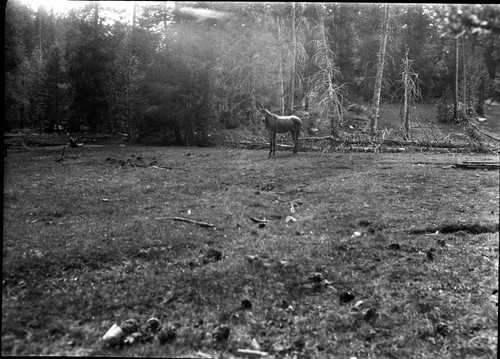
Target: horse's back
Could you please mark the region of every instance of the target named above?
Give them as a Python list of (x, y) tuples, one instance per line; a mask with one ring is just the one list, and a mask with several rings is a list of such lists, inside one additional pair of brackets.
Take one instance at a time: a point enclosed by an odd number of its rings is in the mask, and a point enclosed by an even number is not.
[(286, 116), (280, 116), (269, 113), (266, 109), (269, 115), (265, 117), (266, 127), (272, 131), (276, 133), (284, 133), (290, 131), (300, 131), (301, 125), (302, 127), (302, 122), (300, 118), (294, 115)]
[(300, 129), (302, 125), (302, 121), (298, 117), (294, 116), (284, 116), (280, 119), (281, 120), (276, 122), (275, 126), (275, 131), (278, 133), (282, 133), (287, 132), (291, 130), (300, 130)]

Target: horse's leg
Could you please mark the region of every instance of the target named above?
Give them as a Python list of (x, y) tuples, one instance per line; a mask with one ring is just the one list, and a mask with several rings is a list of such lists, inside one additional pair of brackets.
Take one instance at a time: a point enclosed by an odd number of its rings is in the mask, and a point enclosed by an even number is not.
[(299, 133), (296, 129), (294, 132), (295, 132), (295, 153), (299, 152), (298, 151), (298, 146), (299, 142), (298, 141)]
[(276, 146), (276, 133), (273, 133), (273, 156), (275, 156)]
[(296, 131), (295, 130), (291, 130), (291, 133), (294, 144), (294, 148), (293, 153), (297, 153), (298, 143), (298, 136)]
[(272, 154), (272, 134), (273, 133), (269, 132), (269, 136), (270, 148), (269, 156), (273, 155)]
[(270, 145), (270, 149), (269, 156), (271, 156), (273, 151), (273, 136), (274, 136), (273, 132), (269, 131), (269, 137)]

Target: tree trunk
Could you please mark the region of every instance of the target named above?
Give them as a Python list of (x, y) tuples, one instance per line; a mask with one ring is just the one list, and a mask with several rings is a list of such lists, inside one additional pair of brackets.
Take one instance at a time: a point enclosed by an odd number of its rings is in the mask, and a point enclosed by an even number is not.
[(97, 1), (95, 1), (94, 6), (94, 28), (95, 26), (96, 35), (97, 35), (99, 20), (99, 2)]
[[(317, 6), (318, 14), (318, 21), (319, 25), (318, 29), (319, 33), (319, 40), (317, 44), (318, 47), (314, 56), (316, 64), (320, 69), (321, 78), (319, 84), (319, 91), (324, 92), (320, 101), (325, 103), (324, 108), (326, 113), (326, 117), (330, 119), (331, 134), (337, 138), (342, 115), (341, 108), (341, 103), (339, 94), (332, 81), (334, 77), (335, 71), (333, 60), (332, 61), (333, 56), (329, 47), (326, 36), (326, 31), (324, 25), (324, 5), (320, 4)], [(318, 86), (318, 83), (314, 83), (313, 87)]]
[(309, 98), (310, 84), (310, 80), (307, 76), (304, 81), (304, 92), (306, 95), (303, 100), (302, 105), (304, 109), (304, 111), (309, 112)]
[(42, 29), (41, 31), (42, 18), (41, 14), (42, 6), (40, 5), (38, 9), (38, 25), (39, 45), (39, 59), (40, 65), (42, 62)]
[(164, 31), (166, 39), (168, 37), (167, 28), (167, 18), (168, 6), (166, 0), (164, 3), (163, 19)]
[(295, 17), (295, 2), (292, 2), (292, 38), (293, 36), (292, 43), (292, 62), (291, 84), (290, 95), (290, 109), (289, 114), (293, 114), (294, 108), (295, 86), (296, 59), (296, 40)]
[(137, 6), (135, 1), (133, 1), (133, 8), (132, 25), (132, 29), (135, 29), (136, 23), (136, 6)]
[(495, 38), (496, 37), (492, 36), (487, 45), (484, 51), (484, 55), (485, 65), (486, 65), (490, 80), (494, 81), (496, 76), (496, 64), (495, 55), (494, 55), (496, 51), (495, 42)]
[(406, 48), (405, 61), (404, 76), (403, 74), (404, 82), (404, 94), (403, 117), (403, 121), (404, 137), (405, 141), (410, 139), (409, 110), (409, 85), (408, 52), (408, 48)]
[(464, 36), (463, 38), (462, 52), (463, 64), (463, 72), (462, 76), (463, 80), (463, 92), (462, 96), (463, 100), (463, 105), (465, 109), (469, 107), (469, 98), (467, 95), (467, 70), (466, 53), (466, 49), (465, 42), (466, 40)]
[[(257, 107), (256, 94), (255, 96), (256, 90), (255, 69), (254, 65), (252, 63), (251, 74), (251, 78), (250, 80), (252, 85), (251, 88), (250, 92), (251, 110), (251, 115), (250, 121), (252, 126), (258, 126), (259, 124), (258, 118), (257, 118), (256, 114), (259, 111)], [(251, 56), (250, 61), (252, 61), (252, 57)]]
[(59, 125), (60, 121), (59, 114), (59, 86), (57, 85), (59, 82), (59, 67), (58, 65), (56, 72), (56, 85), (54, 91), (55, 89), (55, 116), (56, 130), (59, 130)]
[(281, 44), (281, 19), (282, 18), (278, 17), (278, 38), (280, 53), (279, 69), (280, 81), (280, 94), (280, 115), (283, 116), (285, 111), (285, 101), (284, 86), (283, 65), (283, 50)]
[(371, 113), (370, 118), (370, 135), (376, 135), (377, 131), (377, 127), (379, 108), (382, 83), (384, 63), (385, 59), (386, 48), (387, 40), (389, 32), (389, 8), (388, 4), (384, 4), (384, 19), (383, 30), (380, 45), (380, 50), (378, 56), (378, 61), (376, 78), (375, 83), (373, 100)]
[(454, 108), (454, 120), (459, 123), (458, 112), (458, 108), (459, 96), (458, 92), (459, 86), (459, 41), (457, 36), (455, 43), (456, 47), (456, 51), (455, 53), (456, 57), (455, 66), (455, 87)]
[[(419, 97), (419, 92), (417, 88), (418, 74), (413, 73), (412, 70), (411, 62), (408, 57), (409, 51), (408, 47), (406, 44), (405, 52), (405, 56), (403, 70), (404, 99), (403, 106), (401, 113), (403, 131), (403, 135), (404, 139), (408, 141), (411, 140), (410, 131), (410, 107)], [(412, 76), (415, 76), (415, 83), (412, 79)]]
[(477, 94), (476, 99), (475, 97), (474, 109), (477, 115), (481, 117), (485, 116), (484, 115), (484, 104), (486, 100), (485, 96), (486, 94), (486, 79), (484, 74), (481, 74), (480, 80), (476, 90)]

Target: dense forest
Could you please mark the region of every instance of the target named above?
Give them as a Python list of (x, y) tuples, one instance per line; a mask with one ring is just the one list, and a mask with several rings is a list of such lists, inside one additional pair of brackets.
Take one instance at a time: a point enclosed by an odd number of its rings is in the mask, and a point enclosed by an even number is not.
[(23, 128), (35, 128), (40, 130), (99, 133), (126, 133), (138, 141), (159, 140), (164, 144), (191, 145), (209, 145), (209, 134), (219, 129), (254, 128), (260, 126), (260, 109), (266, 108), (282, 115), (307, 111), (312, 118), (326, 120), (333, 130), (340, 125), (344, 109), (355, 104), (373, 106), (377, 80), (380, 79), (380, 101), (400, 104), (405, 101), (455, 104), (451, 115), (435, 112), (443, 120), (460, 121), (459, 111), (470, 109), (481, 115), (484, 102), (500, 99), (500, 7), (496, 5), (423, 5), (314, 3), (146, 2), (76, 2), (72, 8), (60, 13), (48, 6), (31, 7), (28, 1), (12, 0), (5, 6), (5, 112), (4, 131)]

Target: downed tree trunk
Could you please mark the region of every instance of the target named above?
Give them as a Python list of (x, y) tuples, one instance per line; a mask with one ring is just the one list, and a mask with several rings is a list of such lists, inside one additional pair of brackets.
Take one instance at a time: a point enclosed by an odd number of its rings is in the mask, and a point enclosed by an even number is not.
[(10, 149), (17, 147), (18, 148), (22, 148), (27, 150), (31, 150), (32, 149), (28, 147), (25, 142), (26, 136), (22, 134), (16, 135), (18, 134), (5, 134), (4, 143), (4, 156), (7, 156), (7, 150)]
[(314, 141), (329, 140), (338, 142), (347, 145), (367, 146), (380, 145), (387, 145), (403, 147), (405, 146), (426, 147), (451, 148), (466, 148), (471, 147), (471, 144), (465, 143), (460, 144), (458, 143), (454, 143), (449, 141), (445, 142), (433, 141), (412, 141), (398, 140), (384, 139), (380, 141), (372, 140), (374, 141), (363, 140), (359, 141), (351, 140), (343, 140), (339, 138), (335, 138), (331, 136), (327, 136), (325, 137), (314, 137), (304, 138), (298, 139), (304, 141)]
[[(476, 143), (456, 143), (449, 141), (407, 141), (386, 139), (377, 141), (359, 140), (361, 141), (351, 140), (344, 140), (330, 136), (322, 137), (308, 137), (300, 138), (299, 141), (306, 142), (316, 142), (327, 141), (332, 142), (333, 147), (339, 147), (358, 152), (379, 152), (398, 153), (405, 152), (408, 147), (424, 149), (428, 151), (440, 150), (444, 151), (451, 150), (459, 151), (470, 150), (498, 150), (498, 149), (486, 147), (482, 145), (478, 147)], [(242, 146), (249, 149), (265, 149), (269, 147), (268, 143), (261, 142), (241, 141), (226, 141), (227, 144)], [(276, 144), (277, 147), (284, 149), (292, 149), (293, 145), (280, 144)], [(305, 147), (310, 149), (312, 145)]]
[(38, 139), (31, 138), (27, 139), (28, 144), (32, 145), (45, 147), (56, 146), (66, 145), (69, 143), (66, 141), (58, 138), (52, 139)]
[[(244, 141), (226, 141), (226, 143), (236, 145), (241, 145), (251, 149), (258, 148), (263, 148), (268, 149), (270, 145), (269, 143), (256, 142)], [(276, 147), (287, 148), (292, 148), (295, 146), (290, 145), (278, 144), (277, 142)]]
[(469, 169), (479, 169), (492, 170), (496, 170), (500, 169), (500, 165), (499, 163), (491, 162), (479, 162), (473, 161), (469, 162), (465, 161), (461, 163), (452, 165), (454, 168)]
[[(454, 148), (470, 148), (472, 144), (461, 144), (450, 142), (426, 141), (406, 141), (385, 139), (381, 141), (365, 141), (343, 140), (329, 136), (323, 137), (312, 137), (300, 138), (299, 141), (308, 142), (321, 141), (326, 140), (338, 142), (339, 144), (350, 145), (355, 145), (360, 147), (364, 146), (385, 145), (389, 145), (399, 147), (411, 146), (420, 147)], [(269, 143), (264, 143), (244, 141), (237, 142), (233, 141), (227, 141), (227, 143), (259, 148), (264, 147), (269, 147)], [(276, 145), (285, 148), (291, 148), (294, 146), (281, 144)]]

